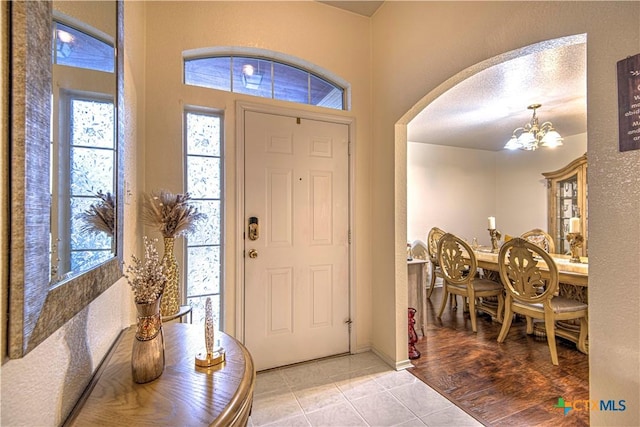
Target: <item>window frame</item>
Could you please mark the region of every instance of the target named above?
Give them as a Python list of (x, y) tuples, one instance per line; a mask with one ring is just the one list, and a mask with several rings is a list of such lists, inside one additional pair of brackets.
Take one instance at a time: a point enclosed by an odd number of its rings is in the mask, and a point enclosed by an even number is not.
[[(351, 110), (351, 87), (348, 82), (333, 73), (307, 61), (289, 55), (257, 48), (229, 47), (218, 47), (216, 48), (194, 49), (183, 52), (182, 83), (188, 86), (196, 86), (233, 93), (247, 95), (245, 92), (235, 92), (233, 85), (233, 63), (235, 58), (243, 58), (270, 61), (272, 71), (274, 64), (280, 64), (298, 69), (307, 73), (308, 82), (312, 81), (312, 76), (328, 84), (341, 91), (342, 108), (334, 108), (310, 103), (312, 94), (310, 82), (307, 86), (307, 103), (285, 100), (284, 101), (298, 104), (330, 109), (330, 110), (347, 111)], [(195, 60), (222, 57), (230, 58), (230, 89), (213, 88), (208, 86), (200, 86), (187, 83), (186, 62)], [(271, 97), (264, 99), (283, 100), (273, 97), (273, 74), (271, 80)], [(252, 94), (248, 96), (258, 96)]]
[[(89, 94), (85, 92), (73, 91), (64, 90), (61, 94), (61, 102), (63, 103), (65, 111), (61, 113), (64, 121), (69, 125), (64, 126), (65, 130), (62, 135), (64, 139), (60, 139), (60, 147), (69, 155), (64, 157), (70, 161), (73, 150), (79, 148), (90, 150), (98, 150), (101, 152), (111, 152), (112, 156), (112, 171), (116, 169), (116, 134), (115, 121), (116, 109), (115, 100), (110, 96), (106, 94)], [(110, 105), (112, 112), (113, 131), (111, 147), (94, 147), (75, 144), (72, 139), (71, 124), (73, 116), (72, 106), (75, 101), (97, 103)], [(72, 200), (90, 199), (95, 202), (99, 199), (94, 194), (90, 195), (77, 195), (73, 193), (71, 189), (72, 178), (71, 176), (72, 170), (70, 162), (65, 164), (69, 175), (69, 180), (65, 184), (65, 190), (64, 194), (68, 196), (65, 200), (64, 210), (69, 220), (73, 220), (72, 213)], [(70, 236), (65, 236), (69, 244), (69, 250), (70, 262), (73, 258), (73, 252), (82, 252), (93, 251), (112, 253), (112, 248), (84, 248), (80, 249), (73, 246), (73, 241)], [(111, 194), (115, 194), (116, 182), (115, 173), (112, 172)], [(71, 271), (84, 271), (84, 269), (75, 270), (71, 268)], [(115, 236), (111, 236), (112, 244)]]
[[(51, 61), (52, 65), (83, 69), (111, 74), (115, 73), (116, 67), (116, 48), (113, 38), (99, 30), (83, 23), (79, 23), (66, 17), (60, 13), (55, 13), (52, 22), (52, 30)], [(110, 70), (100, 68), (88, 67), (76, 64), (67, 64), (59, 63), (57, 42), (59, 38), (56, 33), (61, 30), (66, 32), (66, 30), (57, 28), (61, 25), (79, 33), (95, 42), (103, 45), (111, 50), (112, 56), (109, 64)]]
[[(219, 203), (220, 203), (219, 214), (220, 233), (218, 246), (219, 248), (219, 264), (218, 309), (218, 323), (213, 326), (219, 330), (224, 330), (224, 302), (225, 294), (223, 285), (225, 281), (225, 270), (224, 266), (225, 258), (225, 250), (226, 246), (224, 213), (226, 205), (225, 200), (225, 184), (224, 173), (225, 169), (224, 164), (225, 159), (224, 140), (224, 111), (200, 106), (189, 105), (185, 105), (182, 112), (183, 126), (183, 171), (184, 193), (188, 191), (189, 174), (188, 163), (189, 158), (188, 147), (188, 114), (196, 114), (214, 117), (218, 117), (220, 121), (220, 144), (218, 157), (220, 166)], [(189, 238), (185, 235), (185, 244), (183, 245), (184, 275), (184, 280), (182, 284), (182, 288), (184, 292), (184, 302), (188, 304), (189, 293), (188, 293), (189, 249)], [(216, 295), (214, 294), (205, 294), (204, 297)], [(200, 245), (203, 246), (217, 246), (215, 245)], [(201, 155), (194, 155), (198, 157), (204, 157)]]

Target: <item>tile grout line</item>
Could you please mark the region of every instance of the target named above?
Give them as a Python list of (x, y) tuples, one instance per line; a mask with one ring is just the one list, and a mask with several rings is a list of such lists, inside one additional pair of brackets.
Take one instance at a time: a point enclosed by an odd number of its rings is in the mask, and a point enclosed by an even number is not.
[[(405, 409), (413, 417), (406, 422), (417, 421), (423, 423), (422, 419), (417, 413), (412, 410), (393, 393), (394, 390), (410, 385), (416, 382), (425, 382), (413, 375), (413, 382), (405, 382), (391, 386), (386, 385), (388, 381), (381, 381), (382, 376), (367, 373), (362, 377), (368, 377), (367, 381), (371, 381), (381, 387), (379, 391), (351, 400), (339, 386), (334, 377), (338, 377), (338, 375), (327, 375), (331, 382), (323, 385), (330, 385), (338, 390), (341, 396), (348, 404), (348, 406), (358, 418), (361, 421), (367, 426), (371, 426), (353, 403), (362, 399), (366, 399), (385, 392), (392, 397), (393, 401), (400, 404), (400, 407)], [(339, 405), (343, 402), (335, 403), (321, 407), (315, 410), (308, 412), (303, 408), (302, 403), (296, 392), (302, 392), (314, 388), (313, 383), (307, 386), (303, 386), (292, 384), (285, 373), (286, 369), (278, 369), (278, 373), (277, 378), (281, 380), (287, 391), (291, 393), (296, 401), (297, 407), (302, 414), (305, 420), (309, 425), (313, 425), (308, 415), (335, 406)], [(365, 370), (370, 367), (366, 366), (365, 367), (352, 370), (348, 370), (344, 373), (349, 377), (361, 370)], [(401, 375), (401, 371), (396, 371), (390, 369), (384, 372), (384, 376), (389, 375)], [(427, 384), (424, 384), (437, 394), (441, 394)], [(284, 418), (280, 420), (270, 422), (275, 423), (288, 419)], [(301, 387), (296, 390), (293, 387)], [(294, 415), (288, 418), (296, 417)], [(406, 373), (412, 374), (411, 372)]]

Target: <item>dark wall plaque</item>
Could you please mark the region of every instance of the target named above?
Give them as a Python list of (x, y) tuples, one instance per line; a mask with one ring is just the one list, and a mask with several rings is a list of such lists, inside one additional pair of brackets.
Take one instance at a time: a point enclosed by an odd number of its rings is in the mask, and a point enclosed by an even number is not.
[(617, 62), (618, 98), (619, 122), (619, 151), (626, 151), (640, 149), (640, 53)]

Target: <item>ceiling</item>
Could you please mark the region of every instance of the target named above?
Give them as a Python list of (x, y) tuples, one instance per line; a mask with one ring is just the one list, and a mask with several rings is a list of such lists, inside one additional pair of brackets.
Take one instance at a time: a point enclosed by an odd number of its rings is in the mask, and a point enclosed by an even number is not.
[(357, 1), (318, 1), (321, 3), (327, 4), (336, 7), (368, 17), (371, 17), (380, 6), (382, 5), (383, 1), (355, 0)]
[(532, 119), (532, 110), (526, 109), (530, 104), (543, 104), (536, 112), (540, 124), (549, 120), (562, 137), (586, 133), (586, 39), (582, 36), (567, 37), (568, 43), (553, 41), (546, 44), (542, 43), (530, 53), (522, 54), (484, 69), (461, 81), (434, 100), (408, 124), (408, 141), (494, 151), (502, 150), (516, 128), (523, 126)]

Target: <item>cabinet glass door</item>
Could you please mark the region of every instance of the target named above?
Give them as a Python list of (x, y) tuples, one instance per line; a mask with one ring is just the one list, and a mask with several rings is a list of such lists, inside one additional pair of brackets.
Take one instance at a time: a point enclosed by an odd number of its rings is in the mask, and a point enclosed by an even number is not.
[(582, 256), (587, 256), (587, 232), (588, 228), (587, 221), (587, 159), (585, 154), (558, 170), (541, 174), (547, 179), (548, 187), (548, 233), (552, 235), (557, 253), (567, 254), (571, 251), (566, 237), (570, 229), (571, 218), (579, 218), (579, 229), (575, 231), (581, 233), (584, 238), (584, 242), (581, 248)]
[(556, 249), (558, 253), (567, 253), (569, 250), (569, 246), (565, 236), (569, 231), (571, 217), (579, 217), (578, 190), (577, 174), (566, 179), (558, 181), (556, 191), (557, 198), (556, 203), (556, 222), (557, 226), (554, 232), (554, 239), (556, 243)]

